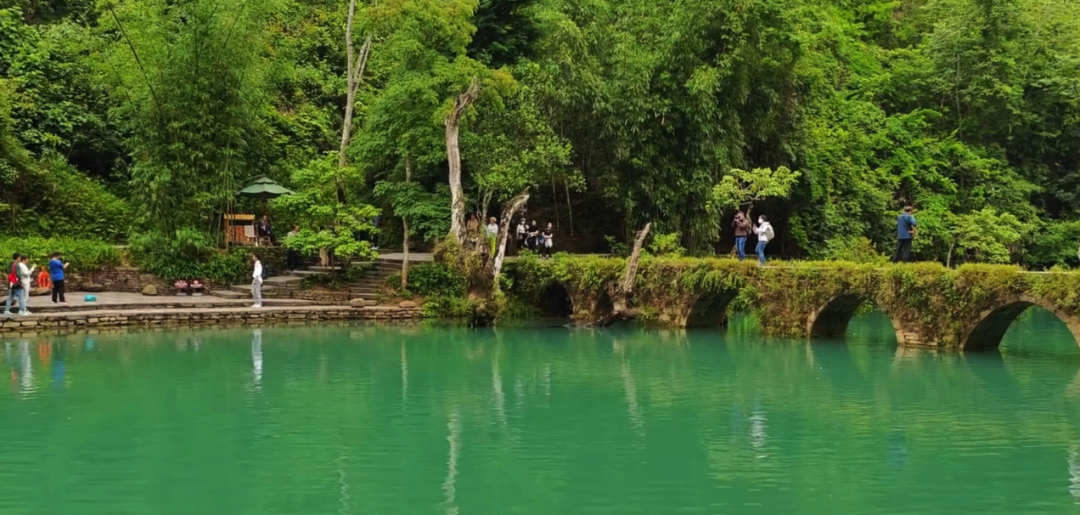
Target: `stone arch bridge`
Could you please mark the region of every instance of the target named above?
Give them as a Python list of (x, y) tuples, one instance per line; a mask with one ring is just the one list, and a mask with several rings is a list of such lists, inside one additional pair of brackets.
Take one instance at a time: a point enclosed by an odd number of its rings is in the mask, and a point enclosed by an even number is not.
[[(877, 306), (892, 322), (900, 346), (979, 350), (997, 347), (1012, 322), (1030, 306), (1041, 306), (1061, 319), (1080, 343), (1080, 273), (1053, 273), (1025, 272), (1016, 267), (1000, 265), (968, 265), (953, 270), (934, 263), (876, 266), (837, 262), (790, 263), (766, 267), (728, 259), (658, 258), (643, 257), (630, 300), (632, 316), (658, 325), (681, 328), (724, 325), (728, 310), (736, 306), (757, 312), (764, 332), (778, 336), (818, 338), (842, 337), (852, 316), (866, 302)], [(515, 285), (521, 293), (550, 306), (554, 298), (565, 297), (574, 322), (585, 324), (600, 320), (611, 312), (614, 289), (625, 270), (625, 259), (563, 255), (547, 261), (524, 259), (514, 264)]]

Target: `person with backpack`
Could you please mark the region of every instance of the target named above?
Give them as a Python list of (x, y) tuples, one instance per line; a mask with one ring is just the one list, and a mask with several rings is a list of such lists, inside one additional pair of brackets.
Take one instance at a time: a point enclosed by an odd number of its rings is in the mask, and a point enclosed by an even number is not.
[(252, 292), (254, 300), (253, 308), (262, 308), (262, 297), (261, 290), (263, 282), (263, 267), (258, 257), (253, 254), (252, 256), (252, 260), (254, 264), (252, 287)]
[(12, 261), (7, 270), (8, 295), (3, 315), (8, 316), (12, 314), (10, 310), (13, 302), (17, 302), (20, 314), (26, 311), (22, 293), (22, 284), (18, 277), (18, 268), (21, 256), (15, 252), (12, 257)]
[(913, 206), (907, 205), (904, 209), (903, 213), (897, 217), (897, 247), (895, 252), (891, 259), (891, 263), (906, 262), (912, 261), (912, 239), (917, 233), (917, 223), (913, 215)]
[(761, 215), (758, 220), (758, 224), (754, 227), (754, 231), (758, 238), (756, 250), (759, 258), (759, 266), (763, 266), (766, 262), (765, 253), (766, 244), (774, 238), (775, 234), (772, 226), (767, 220), (767, 216)]

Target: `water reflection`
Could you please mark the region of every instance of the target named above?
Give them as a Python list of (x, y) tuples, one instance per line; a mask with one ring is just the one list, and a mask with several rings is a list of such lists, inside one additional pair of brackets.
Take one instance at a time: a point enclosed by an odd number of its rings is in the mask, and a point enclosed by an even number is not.
[(456, 485), (460, 447), (461, 419), (458, 410), (454, 409), (449, 416), (449, 420), (447, 424), (448, 433), (447, 440), (449, 443), (449, 453), (447, 463), (447, 471), (446, 478), (443, 483), (444, 502), (443, 503), (446, 515), (457, 515), (458, 511), (458, 507), (456, 501)]
[[(87, 498), (132, 498), (134, 512), (157, 513), (181, 499), (199, 499), (219, 490), (237, 502), (227, 507), (208, 504), (199, 513), (255, 514), (302, 499), (307, 513), (472, 513), (789, 513), (980, 513), (984, 515), (1067, 513), (1080, 498), (1080, 399), (1068, 389), (1078, 381), (1078, 361), (923, 352), (896, 353), (891, 343), (861, 338), (812, 344), (719, 332), (508, 330), (498, 335), (466, 330), (365, 328), (355, 326), (195, 331), (100, 337), (93, 350), (78, 338), (4, 344), (14, 394), (0, 395), (0, 439), (12, 462), (24, 464), (16, 477), (0, 466), (0, 513), (71, 512), (70, 505), (11, 510), (9, 492), (42, 492), (71, 503)], [(71, 477), (70, 491), (46, 491), (25, 477)], [(41, 388), (29, 399), (34, 373), (66, 388)], [(160, 477), (171, 486), (168, 494), (145, 488), (145, 477)], [(259, 391), (258, 402), (236, 402), (237, 393)], [(272, 355), (272, 373), (264, 374), (264, 352)]]
[(402, 395), (401, 393), (402, 405), (404, 406), (408, 397), (408, 362), (406, 349), (406, 345), (403, 341), (400, 345), (401, 376), (401, 381)]
[[(54, 388), (61, 389), (66, 387), (65, 381), (66, 367), (63, 354), (64, 354), (63, 345), (55, 345), (55, 351), (51, 353), (51, 361), (52, 377), (51, 384)], [(50, 341), (49, 345), (51, 350), (53, 345)]]
[(19, 359), (19, 368), (18, 372), (19, 378), (20, 392), (25, 396), (32, 394), (35, 389), (33, 381), (33, 368), (30, 347), (30, 341), (24, 340), (19, 343), (20, 352)]
[(764, 409), (761, 407), (759, 402), (755, 400), (751, 415), (749, 419), (750, 425), (750, 430), (751, 444), (753, 448), (757, 453), (756, 458), (761, 459), (768, 457), (765, 451), (768, 439), (767, 428), (767, 418)]
[(252, 369), (253, 387), (256, 392), (260, 392), (262, 388), (263, 360), (262, 337), (263, 336), (261, 327), (253, 330), (251, 346)]
[(1069, 449), (1068, 466), (1070, 477), (1070, 483), (1069, 492), (1076, 500), (1080, 501), (1080, 444), (1075, 444)]

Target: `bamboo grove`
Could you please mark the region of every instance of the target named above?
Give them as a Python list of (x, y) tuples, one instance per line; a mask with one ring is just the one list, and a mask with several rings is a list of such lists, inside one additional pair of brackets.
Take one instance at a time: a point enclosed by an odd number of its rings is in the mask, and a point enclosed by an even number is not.
[[(730, 248), (730, 216), (746, 203), (717, 194), (731, 177), (754, 178), (787, 169), (790, 189), (752, 202), (754, 213), (768, 214), (779, 236), (773, 251), (792, 258), (874, 261), (893, 244), (895, 216), (904, 204), (915, 204), (921, 228), (914, 249), (920, 259), (944, 263), (1013, 262), (1036, 268), (1077, 264), (1080, 214), (1080, 3), (1068, 0), (236, 0), (0, 0), (0, 236), (58, 236), (189, 248), (213, 247), (226, 209), (254, 209), (233, 195), (246, 179), (264, 174), (299, 193), (269, 207), (278, 222), (320, 226), (384, 214), (383, 241), (400, 241), (404, 220), (414, 243), (429, 243), (450, 233), (452, 200), (460, 199), (465, 211), (498, 216), (503, 205), (527, 191), (529, 218), (555, 222), (563, 250), (606, 251), (622, 246), (645, 224), (691, 255), (705, 255)], [(460, 174), (460, 193), (449, 180)]]

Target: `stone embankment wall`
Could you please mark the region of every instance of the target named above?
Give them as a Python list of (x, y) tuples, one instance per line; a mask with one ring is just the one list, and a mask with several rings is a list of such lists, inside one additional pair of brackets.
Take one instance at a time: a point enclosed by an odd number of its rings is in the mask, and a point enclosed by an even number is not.
[(275, 288), (273, 289), (263, 289), (263, 295), (264, 299), (287, 299), (311, 301), (319, 304), (328, 305), (349, 305), (351, 298), (351, 294), (347, 291), (344, 292), (321, 289), (311, 289), (309, 290), (299, 289)]
[(256, 325), (282, 323), (325, 321), (370, 321), (389, 322), (418, 320), (423, 316), (418, 308), (377, 307), (351, 308), (341, 307), (266, 308), (261, 310), (251, 309), (138, 310), (121, 311), (111, 310), (102, 310), (95, 312), (61, 313), (23, 317), (0, 318), (0, 336), (31, 335), (46, 332), (62, 332), (125, 327), (161, 327), (229, 325)]
[(172, 291), (173, 285), (162, 280), (152, 274), (145, 273), (134, 267), (109, 267), (99, 271), (82, 273), (70, 274), (66, 286), (68, 291), (107, 291), (140, 293), (146, 285), (153, 285), (158, 288), (158, 292)]

